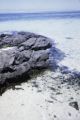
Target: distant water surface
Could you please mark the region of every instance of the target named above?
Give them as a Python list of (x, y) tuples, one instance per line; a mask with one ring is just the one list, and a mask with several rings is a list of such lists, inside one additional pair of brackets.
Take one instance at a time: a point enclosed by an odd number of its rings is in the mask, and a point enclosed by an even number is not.
[(71, 12), (50, 12), (36, 13), (6, 13), (2, 14), (1, 12), (0, 17), (0, 21), (4, 21), (15, 20), (20, 20), (33, 19), (33, 20), (38, 19), (46, 19), (47, 18), (48, 19), (55, 18), (53, 19), (58, 18), (56, 19), (65, 18), (80, 18), (80, 11), (75, 11), (77, 12), (73, 11)]

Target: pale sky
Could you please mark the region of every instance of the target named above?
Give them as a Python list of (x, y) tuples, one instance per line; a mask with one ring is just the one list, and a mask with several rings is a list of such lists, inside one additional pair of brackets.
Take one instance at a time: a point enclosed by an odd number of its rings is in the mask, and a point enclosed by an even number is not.
[(80, 10), (80, 0), (0, 0), (0, 13), (3, 12), (33, 12), (48, 11), (70, 11), (75, 10), (73, 11)]

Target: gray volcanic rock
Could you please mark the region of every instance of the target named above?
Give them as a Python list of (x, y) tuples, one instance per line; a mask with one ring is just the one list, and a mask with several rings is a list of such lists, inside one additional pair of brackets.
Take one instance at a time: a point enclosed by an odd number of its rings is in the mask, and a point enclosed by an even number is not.
[(25, 76), (27, 77), (32, 69), (38, 69), (45, 68), (49, 66), (49, 48), (51, 48), (51, 43), (50, 39), (43, 36), (37, 35), (33, 33), (25, 32), (14, 32), (16, 33), (8, 34), (1, 34), (0, 37), (0, 85), (2, 85), (7, 82), (16, 82), (16, 80), (21, 78), (21, 80)]
[(15, 59), (15, 55), (17, 51), (17, 48), (15, 47), (9, 47), (11, 48), (1, 49), (0, 52), (0, 72), (4, 70), (2, 69), (6, 69), (4, 68), (11, 66), (13, 63)]
[(39, 68), (47, 67), (48, 65), (47, 61), (49, 57), (48, 51), (44, 50), (39, 50), (37, 51), (33, 51), (32, 55), (31, 56), (30, 61), (29, 61), (31, 65), (31, 67), (36, 68), (40, 67)]
[(50, 47), (50, 43), (49, 39), (46, 38), (46, 39), (43, 37), (39, 37), (35, 43), (32, 47), (33, 50), (37, 50), (46, 49)]

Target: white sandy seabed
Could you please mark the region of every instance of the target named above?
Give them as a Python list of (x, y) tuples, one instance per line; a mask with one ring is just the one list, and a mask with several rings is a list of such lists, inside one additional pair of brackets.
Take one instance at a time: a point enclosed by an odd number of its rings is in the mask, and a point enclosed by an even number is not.
[[(44, 72), (39, 74), (40, 75), (35, 76), (29, 81), (26, 83), (22, 83), (21, 85), (17, 85), (15, 86), (16, 90), (10, 89), (3, 93), (1, 97), (0, 98), (0, 120), (80, 120), (80, 110), (77, 110), (73, 107), (68, 104), (71, 102), (77, 101), (79, 109), (80, 107), (80, 88), (76, 85), (67, 85), (67, 83), (61, 83), (60, 81), (63, 76), (61, 74), (58, 70), (55, 72), (48, 70)], [(43, 20), (23, 21), (19, 21), (1, 22), (0, 25), (0, 31), (10, 31), (21, 30), (28, 31), (44, 35), (51, 38), (55, 40), (56, 46), (59, 49), (65, 54), (65, 56), (63, 60), (59, 62), (60, 67), (61, 65), (67, 66), (70, 70), (73, 70), (80, 71), (80, 53), (79, 55), (80, 47), (80, 19), (63, 19), (57, 20), (59, 19), (55, 20)]]

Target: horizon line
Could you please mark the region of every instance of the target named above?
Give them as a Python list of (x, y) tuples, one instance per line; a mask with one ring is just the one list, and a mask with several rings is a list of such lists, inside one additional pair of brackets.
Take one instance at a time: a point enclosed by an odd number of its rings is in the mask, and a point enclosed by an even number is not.
[(19, 14), (23, 13), (26, 14), (30, 14), (35, 13), (33, 14), (42, 13), (73, 13), (71, 12), (75, 13), (79, 13), (80, 11), (80, 10), (71, 10), (67, 11), (66, 10), (62, 11), (44, 11), (32, 12), (19, 11), (11, 12), (0, 12), (0, 14)]

